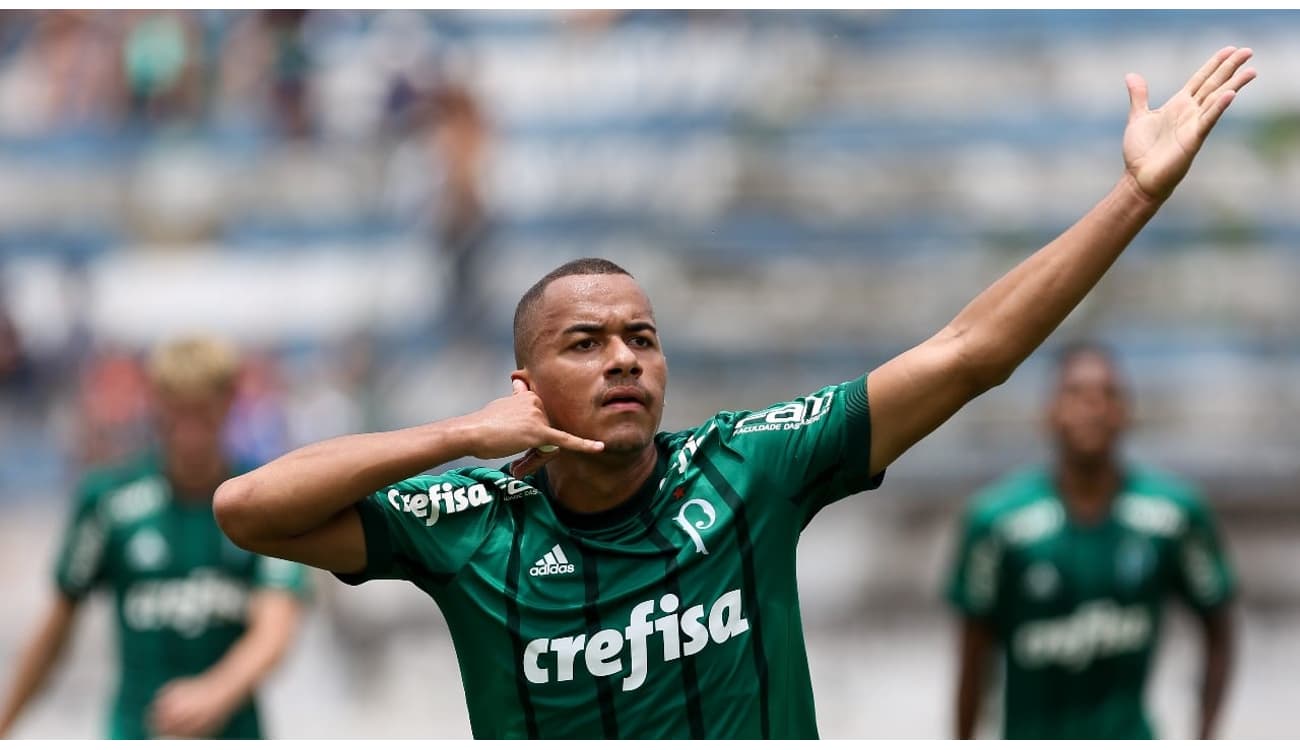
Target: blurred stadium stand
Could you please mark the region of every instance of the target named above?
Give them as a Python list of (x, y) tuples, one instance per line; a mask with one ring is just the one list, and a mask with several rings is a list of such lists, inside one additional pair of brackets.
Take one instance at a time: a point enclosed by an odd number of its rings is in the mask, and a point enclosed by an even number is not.
[[(1083, 334), (1115, 345), (1134, 382), (1139, 417), (1130, 452), (1204, 482), (1225, 522), (1252, 615), (1246, 636), (1269, 644), (1277, 617), (1300, 615), (1300, 521), (1295, 498), (1300, 452), (1300, 228), (1294, 207), (1300, 184), (1300, 14), (1280, 11), (828, 12), (8, 12), (0, 13), (0, 311), (11, 318), (23, 364), (0, 372), (0, 548), (24, 542), (29, 562), (2, 566), (5, 584), (32, 602), (71, 483), (85, 463), (86, 372), (105, 351), (138, 351), (161, 336), (198, 327), (223, 331), (268, 358), (267, 407), (284, 421), (258, 448), (266, 455), (343, 431), (394, 428), (467, 411), (498, 395), (511, 364), (509, 320), (519, 294), (552, 266), (577, 256), (601, 254), (627, 266), (651, 292), (673, 370), (665, 428), (689, 426), (721, 408), (752, 408), (858, 374), (930, 335), (980, 289), (1079, 216), (1117, 178), (1127, 102), (1122, 75), (1139, 70), (1161, 102), (1209, 52), (1229, 42), (1254, 46), (1262, 76), (1227, 116), (1179, 192), (1050, 344)], [(805, 613), (827, 736), (944, 736), (949, 692), (948, 631), (939, 616), (938, 587), (957, 506), (976, 485), (1043, 452), (1039, 421), (1049, 357), (1038, 356), (903, 458), (875, 499), (838, 504), (808, 532), (826, 543), (804, 545)], [(316, 662), (338, 658), (320, 639), (343, 639), (347, 677), (427, 696), (430, 674), (402, 675), (396, 661), (357, 656), (433, 638), (451, 663), (434, 608), (414, 591), (380, 586), (324, 596), (324, 613), (287, 676), (334, 692), (320, 700), (361, 700)], [(867, 727), (837, 694), (869, 689), (833, 671), (827, 643), (863, 654), (861, 671), (917, 672), (915, 706)], [(1228, 736), (1282, 736), (1300, 729), (1284, 712), (1267, 723), (1266, 680), (1247, 657), (1226, 719)], [(312, 733), (288, 717), (284, 736), (465, 734), (463, 713), (455, 726), (363, 720)], [(0, 625), (2, 664), (31, 618)], [(1186, 713), (1193, 688), (1162, 678), (1186, 696), (1158, 699)], [(459, 687), (441, 681), (446, 701), (460, 708)], [(894, 655), (869, 644), (903, 643)]]

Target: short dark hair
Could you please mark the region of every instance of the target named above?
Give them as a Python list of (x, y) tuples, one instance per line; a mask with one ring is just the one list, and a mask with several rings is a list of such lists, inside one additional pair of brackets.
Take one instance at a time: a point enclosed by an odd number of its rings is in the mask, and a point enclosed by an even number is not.
[(1112, 348), (1098, 341), (1089, 339), (1080, 339), (1068, 342), (1056, 351), (1054, 362), (1056, 373), (1061, 374), (1076, 359), (1083, 356), (1095, 356), (1104, 360), (1113, 368), (1118, 370), (1118, 360)]
[(1055, 381), (1059, 384), (1069, 367), (1079, 358), (1089, 356), (1097, 357), (1104, 361), (1114, 374), (1122, 392), (1127, 393), (1129, 386), (1123, 369), (1119, 363), (1119, 359), (1112, 347), (1098, 341), (1089, 339), (1079, 339), (1067, 343), (1063, 346), (1056, 350), (1054, 362)]
[(545, 275), (523, 294), (516, 308), (513, 321), (513, 338), (516, 367), (523, 367), (526, 360), (529, 347), (534, 336), (535, 314), (543, 294), (548, 286), (554, 281), (568, 276), (589, 275), (624, 275), (632, 278), (632, 274), (617, 264), (602, 258), (581, 258), (563, 264)]

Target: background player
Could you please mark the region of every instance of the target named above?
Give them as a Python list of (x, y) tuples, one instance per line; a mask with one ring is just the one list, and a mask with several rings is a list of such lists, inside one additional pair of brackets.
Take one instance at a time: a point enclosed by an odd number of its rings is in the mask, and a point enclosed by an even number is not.
[(8, 734), (25, 705), (34, 697), (64, 649), (83, 598), (100, 585), (112, 590), (118, 632), (118, 682), (106, 734), (112, 738), (188, 737), (259, 738), (262, 734), (253, 692), (288, 649), (297, 630), (307, 570), (295, 563), (253, 555), (232, 545), (218, 530), (212, 514), (212, 493), (223, 480), (248, 467), (232, 466), (220, 443), (239, 363), (233, 349), (213, 339), (187, 338), (164, 343), (153, 352), (149, 364), (160, 448), (121, 466), (89, 473), (81, 484), (57, 564), (55, 598), (19, 659), (0, 713), (0, 737)]
[(1176, 593), (1192, 607), (1204, 628), (1204, 675), (1197, 737), (1212, 737), (1230, 670), (1232, 644), (1229, 605), (1235, 585), (1210, 512), (1193, 489), (1178, 480), (1121, 458), (1120, 444), (1130, 421), (1127, 392), (1111, 356), (1096, 345), (1080, 344), (1063, 351), (1047, 416), (1055, 452), (1053, 464), (1019, 471), (979, 493), (967, 516), (947, 596), (963, 617), (956, 712), (958, 738), (972, 738), (992, 651), (1001, 650), (1005, 679), (1003, 734), (1016, 739), (1146, 739), (1153, 734), (1143, 703), (1165, 597)]
[[(223, 529), (243, 547), (320, 566), (351, 580), (394, 576), (412, 580), (441, 605), (455, 642), (476, 737), (808, 737), (817, 735), (795, 587), (795, 546), (799, 533), (821, 506), (876, 484), (886, 466), (978, 394), (1004, 381), (1081, 300), (1175, 188), (1214, 123), (1255, 72), (1243, 66), (1251, 51), (1229, 47), (1214, 55), (1163, 108), (1148, 111), (1145, 81), (1127, 77), (1132, 107), (1124, 139), (1125, 172), (1110, 193), (1080, 221), (983, 292), (937, 335), (863, 376), (755, 414), (722, 412), (694, 430), (657, 434), (668, 373), (649, 300), (623, 269), (595, 259), (561, 267), (528, 290), (516, 311), (514, 392), (469, 415), (393, 432), (345, 436), (302, 448), (221, 486), (215, 508)], [(514, 470), (472, 469), (412, 478), (418, 471), (463, 457), (500, 458), (527, 451)]]

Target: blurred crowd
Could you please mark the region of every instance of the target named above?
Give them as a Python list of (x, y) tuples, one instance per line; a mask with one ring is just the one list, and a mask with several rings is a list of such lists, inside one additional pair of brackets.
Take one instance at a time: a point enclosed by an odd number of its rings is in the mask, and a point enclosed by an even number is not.
[[(140, 437), (139, 354), (162, 335), (213, 326), (250, 349), (234, 443), (258, 457), (352, 426), (390, 427), (475, 406), (484, 378), (508, 367), (510, 309), (519, 293), (549, 268), (579, 255), (603, 255), (624, 264), (655, 289), (681, 393), (667, 420), (682, 425), (721, 405), (749, 407), (839, 378), (912, 345), (950, 317), (956, 304), (1086, 207), (1115, 178), (1116, 138), (1125, 107), (1119, 58), (1161, 85), (1183, 73), (1177, 63), (1247, 31), (1265, 57), (1291, 29), (1285, 15), (1169, 13), (633, 12), (44, 10), (0, 12), (0, 496), (20, 498), (124, 452)], [(1198, 166), (1198, 174), (1069, 325), (1113, 344), (1133, 364), (1137, 388), (1158, 418), (1148, 446), (1181, 466), (1261, 476), (1287, 471), (1285, 446), (1296, 433), (1275, 408), (1300, 360), (1288, 323), (1300, 310), (1288, 280), (1299, 265), (1288, 185), (1300, 184), (1300, 144), (1286, 91), (1261, 85)], [(1013, 387), (984, 399), (917, 455), (917, 474), (982, 478), (1035, 444), (1026, 429), (1034, 403)], [(418, 381), (430, 371), (452, 379), (441, 387)], [(1281, 80), (1292, 63), (1274, 58)], [(1248, 435), (1256, 450), (1232, 450)]]
[[(110, 143), (146, 143), (200, 132), (205, 139), (254, 138), (278, 143), (278, 150), (323, 137), (320, 113), (321, 57), (330, 54), (331, 33), (371, 20), (363, 14), (293, 10), (215, 11), (108, 11), (48, 10), (0, 12), (0, 137), (18, 144), (53, 140), (107, 150)], [(487, 237), (486, 213), (478, 181), (489, 131), (481, 106), (444, 58), (447, 50), (417, 44), (385, 50), (384, 75), (337, 85), (374, 86), (375, 113), (355, 113), (374, 124), (367, 136), (396, 143), (384, 206), (408, 228), (429, 236), (429, 247), (445, 255), (455, 283), (439, 322), (455, 335), (473, 333), (476, 256)], [(68, 459), (59, 465), (75, 473), (128, 456), (147, 440), (149, 418), (141, 358), (144, 346), (96, 338), (89, 321), (78, 320), (57, 349), (26, 346), (0, 285), (0, 400), (4, 413), (1, 441), (16, 451), (30, 445), (44, 423), (56, 422)], [(229, 438), (233, 450), (249, 459), (264, 460), (310, 440), (375, 425), (373, 412), (367, 412), (368, 345), (362, 333), (294, 373), (295, 388), (287, 387), (285, 369), (293, 366), (282, 348), (268, 347), (247, 357)], [(409, 20), (395, 17), (374, 35), (383, 44)], [(137, 237), (151, 239), (149, 227), (137, 225)], [(0, 225), (1, 234), (24, 228)]]

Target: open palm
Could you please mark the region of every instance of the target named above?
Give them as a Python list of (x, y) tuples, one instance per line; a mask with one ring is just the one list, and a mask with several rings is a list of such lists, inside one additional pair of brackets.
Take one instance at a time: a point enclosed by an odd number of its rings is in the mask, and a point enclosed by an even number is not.
[(1149, 110), (1147, 84), (1141, 76), (1131, 73), (1126, 78), (1131, 104), (1128, 123), (1123, 140), (1123, 153), (1127, 171), (1146, 195), (1157, 201), (1167, 198), (1188, 170), (1194, 157), (1210, 131), (1241, 88), (1255, 78), (1254, 68), (1241, 68), (1253, 53), (1249, 48), (1225, 47), (1208, 60), (1191, 78), (1186, 85), (1158, 109)]

